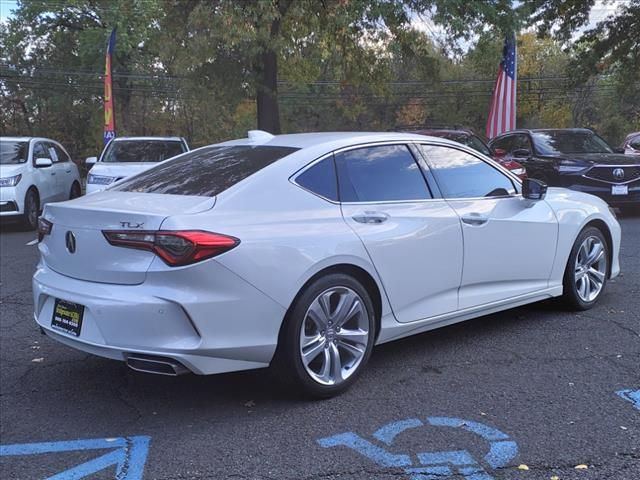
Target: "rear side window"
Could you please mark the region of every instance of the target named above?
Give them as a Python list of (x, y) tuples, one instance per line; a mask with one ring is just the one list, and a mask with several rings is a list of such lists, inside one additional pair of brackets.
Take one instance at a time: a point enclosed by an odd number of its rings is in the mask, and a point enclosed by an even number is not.
[(298, 148), (268, 146), (212, 146), (193, 151), (175, 159), (152, 168), (125, 181), (112, 190), (120, 191), (201, 196), (215, 196), (265, 167), (294, 152)]
[(422, 200), (432, 198), (420, 169), (413, 156), (406, 145), (387, 145), (361, 148), (338, 153), (335, 157), (338, 171), (340, 198), (341, 202), (374, 202)]
[(306, 170), (297, 177), (296, 176), (295, 182), (302, 187), (324, 198), (336, 201), (338, 200), (337, 185), (337, 180), (333, 156), (322, 160)]

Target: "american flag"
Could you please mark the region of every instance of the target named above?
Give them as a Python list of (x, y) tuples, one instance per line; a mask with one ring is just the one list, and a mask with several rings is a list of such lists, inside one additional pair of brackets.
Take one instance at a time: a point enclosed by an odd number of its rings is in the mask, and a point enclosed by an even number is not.
[(489, 115), (486, 127), (486, 136), (490, 139), (505, 132), (516, 128), (516, 102), (517, 80), (517, 51), (515, 35), (506, 38), (497, 78), (492, 97)]

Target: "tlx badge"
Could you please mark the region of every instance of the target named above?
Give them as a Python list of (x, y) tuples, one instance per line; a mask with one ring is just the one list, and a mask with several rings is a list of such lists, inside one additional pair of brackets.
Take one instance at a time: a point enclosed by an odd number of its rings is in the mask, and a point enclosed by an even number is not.
[(122, 228), (135, 229), (143, 228), (144, 224), (143, 222), (139, 223), (133, 222), (120, 222), (120, 224)]

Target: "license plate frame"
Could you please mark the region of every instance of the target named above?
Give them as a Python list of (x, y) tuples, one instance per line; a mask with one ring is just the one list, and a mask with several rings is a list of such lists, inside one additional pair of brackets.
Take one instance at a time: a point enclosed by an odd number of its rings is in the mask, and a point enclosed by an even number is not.
[(612, 185), (611, 190), (611, 194), (614, 195), (628, 195), (628, 185)]
[(56, 298), (54, 302), (53, 315), (52, 313), (51, 327), (54, 329), (73, 336), (79, 337), (81, 333), (85, 306), (80, 304), (61, 299)]

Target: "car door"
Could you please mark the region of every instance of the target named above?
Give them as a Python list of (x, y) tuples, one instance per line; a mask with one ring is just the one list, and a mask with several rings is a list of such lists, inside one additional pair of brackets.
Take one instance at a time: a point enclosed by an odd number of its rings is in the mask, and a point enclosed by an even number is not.
[(458, 290), (462, 273), (462, 231), (456, 214), (444, 199), (433, 199), (418, 162), (406, 144), (386, 144), (357, 147), (335, 153), (342, 213), (345, 220), (362, 241), (381, 279), (396, 318), (400, 322), (410, 322), (455, 311), (458, 305)]
[(53, 166), (47, 167), (35, 167), (36, 159), (41, 158), (50, 159), (53, 163), (53, 159), (46, 142), (42, 141), (36, 141), (33, 146), (32, 156), (33, 174), (33, 183), (37, 188), (39, 193), (41, 206), (50, 201), (54, 201), (57, 188), (56, 185), (56, 171)]
[(459, 309), (469, 308), (513, 298), (546, 289), (554, 262), (558, 232), (558, 223), (553, 211), (545, 201), (534, 202), (523, 198), (519, 191), (520, 185), (510, 176), (473, 153), (451, 146), (423, 144), (421, 149), (427, 159), (442, 194), (460, 218), (464, 242), (464, 264), (459, 296)]
[(69, 156), (59, 144), (49, 143), (50, 151), (53, 150), (52, 155), (55, 154), (54, 167), (56, 170), (56, 183), (57, 191), (56, 195), (59, 200), (65, 200), (70, 198), (71, 188), (73, 182), (75, 178), (75, 172)]

